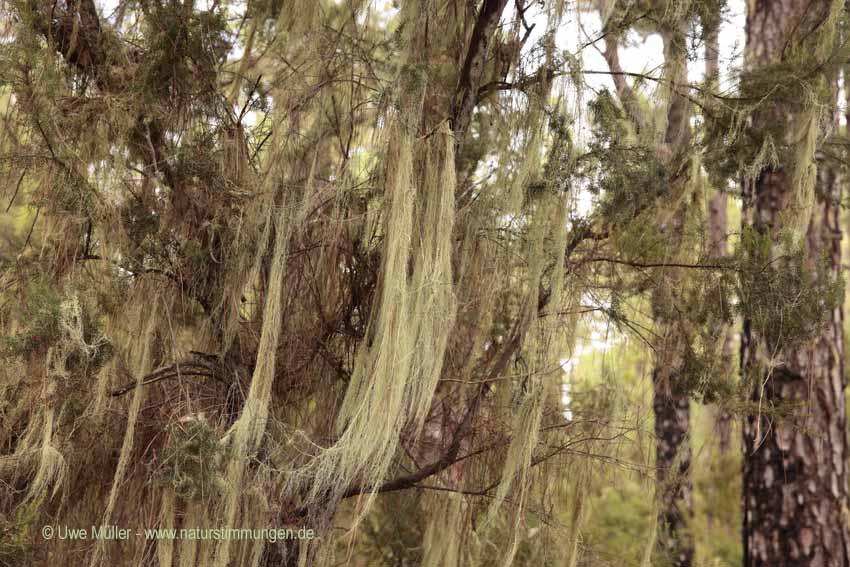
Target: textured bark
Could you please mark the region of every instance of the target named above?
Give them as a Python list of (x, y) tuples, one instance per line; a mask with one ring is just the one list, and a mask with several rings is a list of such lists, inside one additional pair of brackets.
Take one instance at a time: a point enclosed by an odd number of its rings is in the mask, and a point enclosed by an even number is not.
[(690, 477), (691, 455), (689, 442), (690, 404), (689, 396), (673, 394), (668, 386), (674, 377), (665, 375), (662, 369), (656, 367), (653, 373), (654, 391), (653, 409), (655, 418), (656, 464), (657, 480), (661, 497), (659, 519), (662, 531), (659, 539), (666, 556), (677, 566), (682, 567), (692, 565), (694, 558), (693, 542), (686, 530), (689, 517), (692, 513), (692, 486)]
[(502, 13), (508, 0), (484, 0), (477, 17), (459, 76), (452, 113), (453, 130), (460, 145), (468, 130), (478, 98), (478, 89), (482, 82), (486, 59), (490, 46), (495, 34)]
[[(751, 399), (765, 408), (797, 403), (802, 409), (795, 412), (794, 419), (770, 417), (762, 413), (749, 416), (744, 423), (743, 534), (745, 567), (778, 566), (840, 567), (850, 565), (850, 539), (847, 528), (847, 449), (843, 359), (842, 312), (839, 306), (830, 312), (828, 321), (818, 337), (803, 346), (789, 346), (758, 333), (749, 320), (744, 322), (741, 349), (742, 372), (756, 383)], [(817, 40), (833, 4), (822, 0), (804, 4), (791, 0), (761, 0), (750, 5), (747, 48), (749, 65), (762, 65), (780, 60), (790, 50), (804, 48), (800, 42)], [(840, 249), (839, 200), (842, 189), (835, 169), (821, 162), (818, 167), (817, 200), (806, 236), (807, 258), (828, 257), (832, 277), (840, 271)], [(791, 169), (779, 167), (763, 171), (753, 183), (745, 184), (745, 220), (760, 233), (781, 229), (792, 190)], [(806, 118), (806, 109), (775, 104), (754, 116), (753, 128), (765, 127), (771, 120), (799, 126)]]
[[(816, 341), (807, 348), (789, 350), (785, 355), (785, 363), (775, 368), (764, 389), (762, 404), (778, 404), (791, 401), (804, 402), (803, 415), (796, 420), (749, 416), (744, 427), (745, 458), (744, 469), (744, 531), (745, 563), (747, 567), (784, 565), (803, 566), (850, 566), (850, 539), (847, 528), (847, 454), (843, 333), (842, 312), (840, 307), (833, 310), (827, 325)], [(841, 187), (832, 168), (821, 167), (818, 174), (820, 188), (828, 198), (818, 204), (809, 227), (807, 246), (813, 259), (827, 252), (835, 276), (840, 268), (840, 234), (838, 199)], [(745, 369), (760, 364), (760, 349), (753, 343), (760, 340), (746, 324), (742, 346), (742, 358)], [(776, 183), (763, 183), (762, 190), (777, 189)], [(753, 400), (758, 401), (761, 392), (754, 392)]]

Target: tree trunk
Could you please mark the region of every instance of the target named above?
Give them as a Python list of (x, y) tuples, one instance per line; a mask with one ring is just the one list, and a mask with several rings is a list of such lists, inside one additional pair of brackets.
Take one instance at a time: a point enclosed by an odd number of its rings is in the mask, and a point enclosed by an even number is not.
[[(742, 373), (753, 381), (752, 402), (761, 409), (799, 403), (794, 419), (771, 417), (760, 411), (744, 420), (743, 537), (745, 567), (778, 566), (850, 566), (850, 539), (847, 528), (847, 452), (843, 360), (842, 311), (840, 305), (831, 310), (827, 322), (816, 338), (800, 346), (783, 344), (783, 338), (770, 337), (748, 320), (744, 321), (741, 349)], [(831, 46), (830, 15), (838, 6), (824, 0), (802, 3), (789, 0), (760, 0), (752, 3), (747, 24), (747, 64), (759, 66), (779, 61), (795, 51), (812, 53), (815, 42)], [(822, 163), (818, 168), (815, 204), (805, 240), (806, 256), (811, 262), (822, 257), (828, 258), (828, 277), (837, 277), (840, 269), (840, 248), (839, 201), (841, 190), (836, 169)], [(758, 233), (775, 235), (789, 223), (788, 203), (793, 193), (793, 163), (763, 170), (754, 182), (745, 184), (745, 222)], [(769, 103), (752, 118), (754, 130), (782, 121), (791, 133), (816, 116), (802, 105)], [(774, 251), (772, 260), (783, 261)], [(785, 144), (796, 142), (788, 135)]]
[(653, 408), (655, 420), (656, 470), (660, 502), (659, 521), (661, 525), (661, 535), (659, 539), (666, 556), (678, 567), (693, 565), (694, 553), (693, 542), (686, 532), (688, 518), (692, 510), (692, 487), (690, 477), (691, 453), (689, 444), (690, 401), (688, 395), (678, 395), (671, 392), (667, 385), (671, 381), (669, 376), (665, 377), (661, 369), (657, 367), (653, 373), (654, 393)]
[[(709, 236), (713, 254), (719, 258), (727, 255), (727, 193), (717, 190), (709, 202)], [(731, 446), (732, 417), (728, 411), (722, 407), (715, 407), (714, 412), (715, 430), (718, 436), (719, 449), (722, 454), (726, 454)], [(720, 355), (720, 371), (723, 381), (729, 380), (732, 370), (732, 327), (723, 323), (719, 334), (721, 338)]]
[[(655, 422), (656, 468), (660, 508), (659, 513), (660, 532), (659, 542), (666, 557), (677, 567), (691, 567), (694, 559), (694, 542), (686, 528), (692, 512), (692, 486), (690, 474), (691, 453), (689, 443), (690, 421), (690, 400), (688, 394), (681, 391), (677, 374), (682, 365), (683, 341), (670, 313), (662, 309), (655, 309), (655, 323), (664, 338), (659, 346), (653, 374), (653, 407)], [(688, 156), (687, 147), (691, 136), (689, 123), (691, 108), (690, 100), (679, 91), (687, 79), (686, 41), (687, 23), (683, 20), (661, 31), (665, 47), (666, 74), (672, 84), (669, 104), (667, 110), (667, 124), (661, 156), (667, 166), (673, 194), (679, 188), (676, 173), (682, 170)], [(684, 228), (684, 207), (672, 213), (671, 224), (660, 228), (668, 234), (671, 258), (679, 254)], [(674, 290), (680, 276), (675, 269), (666, 274), (663, 286)]]
[[(728, 226), (727, 219), (727, 204), (728, 198), (726, 192), (718, 187), (710, 200), (708, 210), (708, 231), (711, 253), (718, 258), (724, 257), (728, 254), (727, 243)], [(705, 32), (705, 66), (706, 80), (712, 91), (719, 87), (719, 14), (717, 20), (703, 21)], [(731, 446), (731, 432), (732, 418), (728, 411), (718, 406), (714, 412), (715, 428), (719, 441), (720, 454), (726, 454)], [(720, 371), (725, 382), (731, 375), (732, 365), (732, 328), (728, 325), (723, 325), (720, 331), (721, 341), (721, 360)], [(709, 96), (705, 103), (710, 105), (713, 101)]]
[[(744, 533), (745, 563), (747, 567), (787, 565), (802, 566), (850, 566), (850, 539), (847, 528), (847, 456), (843, 333), (842, 308), (836, 307), (818, 339), (810, 347), (787, 352), (785, 364), (775, 368), (764, 389), (762, 405), (773, 405), (795, 400), (805, 403), (800, 424), (788, 419), (778, 420), (761, 415), (747, 417), (744, 429), (745, 458), (744, 465)], [(841, 187), (832, 168), (820, 167), (818, 174), (820, 188), (829, 199), (818, 203), (808, 231), (807, 246), (812, 259), (824, 252), (828, 255), (833, 274), (837, 277), (840, 266), (840, 228), (838, 199)], [(745, 322), (742, 356), (745, 368), (763, 364), (752, 342), (759, 340)], [(760, 391), (753, 394), (753, 402), (759, 402)]]

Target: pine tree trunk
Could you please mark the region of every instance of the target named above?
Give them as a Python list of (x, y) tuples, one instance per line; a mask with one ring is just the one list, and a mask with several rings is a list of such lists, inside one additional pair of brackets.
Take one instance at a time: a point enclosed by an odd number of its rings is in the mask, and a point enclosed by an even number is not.
[[(752, 322), (745, 319), (741, 347), (742, 372), (754, 382), (753, 402), (764, 408), (799, 403), (793, 418), (769, 416), (762, 412), (747, 417), (744, 424), (743, 533), (745, 567), (778, 566), (842, 567), (850, 565), (850, 538), (847, 527), (847, 451), (843, 359), (842, 312), (840, 306), (833, 309), (818, 336), (803, 346), (791, 347), (758, 332)], [(805, 41), (832, 41), (827, 28), (832, 3), (821, 0), (805, 3), (788, 0), (760, 0), (750, 5), (747, 46), (749, 65), (764, 65), (776, 61)], [(806, 234), (806, 257), (812, 261), (822, 257), (828, 258), (830, 277), (838, 276), (840, 266), (839, 200), (842, 188), (834, 168), (820, 162), (817, 177), (817, 201)], [(759, 233), (773, 234), (782, 229), (792, 188), (792, 168), (778, 167), (762, 171), (754, 183), (745, 185), (745, 221)], [(801, 104), (787, 107), (775, 104), (754, 116), (753, 127), (757, 129), (777, 120), (799, 126), (805, 118)]]
[[(848, 491), (845, 389), (842, 309), (837, 306), (820, 336), (809, 348), (787, 352), (785, 365), (775, 368), (762, 393), (754, 391), (753, 402), (763, 395), (762, 404), (776, 404), (793, 400), (804, 401), (804, 415), (797, 424), (787, 419), (772, 419), (765, 416), (748, 416), (744, 428), (745, 459), (744, 464), (744, 531), (745, 563), (747, 567), (786, 565), (803, 566), (850, 566), (850, 539), (847, 528), (847, 501)], [(838, 199), (841, 187), (832, 168), (821, 167), (818, 173), (820, 188), (829, 199), (818, 204), (807, 234), (808, 250), (812, 258), (827, 253), (834, 276), (840, 269), (840, 228)], [(745, 367), (759, 365), (758, 352), (752, 343), (758, 339), (745, 322), (741, 357)]]
[(656, 468), (657, 480), (661, 497), (659, 519), (662, 531), (659, 540), (667, 558), (677, 567), (685, 567), (693, 564), (694, 552), (692, 539), (686, 534), (687, 519), (692, 509), (692, 487), (690, 477), (691, 453), (689, 444), (690, 403), (689, 396), (673, 394), (668, 386), (674, 377), (666, 376), (661, 368), (656, 367), (653, 373), (654, 393), (653, 408), (655, 421)]
[[(655, 422), (656, 471), (660, 504), (659, 517), (660, 531), (659, 542), (665, 557), (677, 567), (691, 567), (694, 559), (694, 541), (687, 530), (688, 519), (692, 514), (692, 486), (690, 473), (691, 453), (689, 444), (690, 422), (690, 400), (688, 394), (680, 391), (678, 371), (682, 366), (682, 355), (685, 346), (672, 318), (657, 303), (655, 310), (655, 323), (665, 340), (658, 346), (653, 377), (653, 407)], [(686, 150), (691, 136), (689, 124), (691, 109), (690, 101), (674, 86), (671, 92), (667, 115), (667, 125), (661, 155), (665, 161), (672, 180), (688, 158)], [(687, 25), (683, 20), (668, 28), (662, 29), (665, 51), (666, 73), (673, 85), (685, 84), (687, 80), (686, 39)], [(684, 207), (674, 212), (669, 226), (661, 227), (668, 234), (671, 257), (675, 257), (681, 244), (684, 228)], [(674, 270), (670, 270), (663, 285), (675, 290), (679, 274)]]

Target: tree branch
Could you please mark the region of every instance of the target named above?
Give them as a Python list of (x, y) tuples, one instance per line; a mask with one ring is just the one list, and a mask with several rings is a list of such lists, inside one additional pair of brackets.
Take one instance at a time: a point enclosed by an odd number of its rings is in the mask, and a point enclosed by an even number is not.
[(178, 362), (165, 366), (159, 368), (147, 375), (139, 382), (130, 382), (120, 387), (110, 390), (110, 396), (117, 397), (125, 394), (135, 389), (136, 387), (149, 385), (163, 380), (170, 379), (182, 376), (200, 376), (211, 377), (220, 379), (214, 368), (211, 367), (207, 364), (191, 360)]
[(507, 0), (484, 0), (473, 29), (469, 45), (459, 77), (455, 93), (452, 111), (452, 126), (458, 145), (461, 145), (469, 126), (474, 108), (478, 101), (478, 90), (482, 80), (486, 57), (488, 50)]

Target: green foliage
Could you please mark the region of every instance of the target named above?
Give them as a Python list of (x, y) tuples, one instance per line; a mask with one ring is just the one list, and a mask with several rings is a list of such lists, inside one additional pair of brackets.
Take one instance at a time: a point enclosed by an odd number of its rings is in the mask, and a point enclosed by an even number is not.
[[(75, 174), (67, 172), (61, 172), (59, 182), (57, 185), (55, 194), (50, 197), (49, 204), (56, 214), (65, 215), (80, 216), (93, 209), (94, 201), (94, 196), (84, 179)], [(44, 201), (45, 205), (49, 201)]]
[(211, 88), (217, 76), (217, 66), (230, 49), (224, 7), (220, 6), (213, 10), (187, 12), (180, 3), (154, 3), (146, 15), (148, 52), (137, 76), (141, 95), (149, 100), (153, 97), (160, 99), (168, 97), (180, 99), (197, 96), (198, 85), (208, 85), (201, 90), (213, 94)]
[(171, 487), (176, 495), (186, 500), (203, 500), (214, 496), (220, 491), (218, 471), (218, 464), (225, 453), (219, 441), (219, 435), (216, 430), (201, 419), (192, 419), (184, 423), (173, 423), (166, 426), (165, 433), (169, 441), (160, 459), (154, 483)]
[(766, 340), (768, 352), (774, 352), (778, 345), (787, 348), (804, 342), (817, 335), (833, 309), (842, 303), (844, 290), (843, 279), (834, 277), (830, 271), (828, 257), (809, 258), (804, 250), (792, 244), (788, 234), (760, 233), (748, 227), (743, 231), (741, 245), (736, 254), (741, 264), (737, 291), (739, 313), (752, 324), (752, 329)]
[(692, 9), (698, 17), (701, 24), (702, 24), (700, 29), (703, 33), (702, 40), (705, 41), (705, 34), (706, 30), (717, 30), (728, 10), (727, 0), (697, 0), (692, 2)]
[(20, 323), (21, 327), (19, 331), (4, 337), (3, 342), (2, 356), (6, 358), (20, 356), (28, 356), (37, 352), (43, 352), (60, 337), (60, 308), (61, 300), (54, 290), (46, 282), (39, 280), (33, 280), (27, 287), (21, 302), (16, 307), (14, 315)]
[(380, 499), (373, 512), (361, 525), (358, 550), (358, 556), (362, 558), (365, 564), (377, 567), (393, 567), (397, 565), (421, 565), (423, 552), (421, 545), (425, 529), (426, 518), (423, 513), (424, 494), (420, 492), (402, 492), (388, 494)]
[(39, 507), (42, 503), (38, 498), (18, 508), (14, 513), (14, 518), (8, 518), (0, 512), (0, 565), (24, 564), (26, 554), (32, 547), (32, 537), (31, 532), (38, 517)]
[[(696, 535), (697, 552), (699, 556), (706, 558), (704, 565), (708, 567), (736, 567), (742, 564), (742, 550), (739, 525), (741, 521), (741, 456), (736, 443), (725, 453), (720, 453), (711, 441), (717, 437), (713, 416), (704, 410), (697, 415), (705, 419), (695, 419), (696, 440), (705, 439), (702, 461), (706, 464), (694, 468), (694, 488), (696, 513), (693, 530)], [(732, 431), (733, 440), (738, 438), (737, 431)]]
[(676, 334), (682, 338), (679, 356), (679, 367), (675, 371), (676, 380), (672, 387), (674, 392), (692, 396), (694, 400), (704, 403), (712, 403), (730, 398), (735, 393), (734, 382), (729, 374), (731, 369), (725, 367), (722, 350), (726, 331), (735, 323), (738, 312), (734, 303), (737, 290), (739, 266), (734, 259), (707, 257), (697, 259), (695, 263), (704, 265), (717, 264), (721, 269), (712, 270), (710, 276), (706, 273), (691, 273), (680, 279), (675, 289), (665, 285), (666, 294), (657, 293), (654, 298), (662, 297), (664, 301), (653, 304), (654, 310), (664, 310), (663, 316), (673, 323)]
[[(697, 346), (690, 344), (686, 345), (683, 352), (681, 365), (675, 375), (677, 379), (672, 389), (675, 393), (691, 395), (694, 400), (704, 403), (713, 403), (719, 400), (728, 398), (735, 392), (734, 383), (722, 371), (722, 366), (719, 360), (719, 354), (715, 347), (722, 338), (715, 334)], [(714, 343), (708, 342), (714, 338)]]
[[(651, 467), (652, 423), (645, 420), (652, 393), (647, 381), (653, 358), (638, 341), (618, 341), (608, 348), (586, 350), (579, 359), (570, 379), (573, 385), (571, 407), (578, 415), (603, 416), (627, 432), (614, 449), (606, 446), (596, 458), (606, 458), (605, 451), (612, 451), (610, 458), (616, 465), (593, 477), (587, 491), (589, 500), (587, 517), (582, 534), (582, 559), (577, 565), (622, 565), (626, 567), (640, 567), (655, 512), (654, 493), (649, 476), (655, 474)], [(694, 515), (690, 528), (696, 547), (698, 565), (709, 567), (734, 567), (741, 564), (740, 517), (740, 486), (741, 454), (736, 448), (739, 431), (732, 431), (732, 447), (726, 455), (719, 452), (715, 416), (716, 408), (692, 403), (691, 433)], [(663, 566), (661, 557), (653, 556), (651, 566)], [(617, 309), (623, 316), (627, 311), (621, 306)]]
[(654, 148), (637, 140), (630, 134), (624, 113), (616, 103), (610, 93), (604, 91), (589, 104), (593, 123), (593, 139), (586, 154), (580, 158), (580, 166), (583, 174), (589, 178), (588, 190), (600, 199), (599, 215), (613, 226), (628, 224), (637, 216), (652, 205), (668, 191), (668, 173), (659, 160)]
[(831, 104), (832, 78), (837, 76), (850, 51), (850, 45), (834, 46), (828, 42), (830, 35), (828, 31), (835, 23), (836, 15), (827, 15), (827, 21), (812, 22), (801, 21), (800, 26), (815, 25), (815, 29), (803, 34), (798, 44), (788, 41), (782, 50), (782, 59), (749, 66), (738, 74), (737, 93), (721, 95), (709, 109), (704, 109), (705, 127), (703, 140), (706, 151), (705, 165), (717, 187), (724, 187), (729, 180), (740, 181), (735, 177), (742, 173), (753, 178), (765, 167), (777, 164), (797, 164), (802, 136), (794, 128), (792, 117), (811, 113), (815, 115)]
[(416, 61), (402, 65), (399, 70), (399, 83), (397, 91), (397, 99), (394, 101), (397, 108), (400, 112), (404, 112), (421, 99), (423, 90), (428, 82), (429, 65), (420, 61)]
[(588, 549), (586, 555), (607, 562), (628, 567), (639, 567), (647, 539), (651, 536), (650, 530), (655, 512), (652, 501), (652, 493), (642, 484), (624, 479), (615, 486), (603, 488), (595, 499), (584, 544)]
[(155, 236), (159, 229), (159, 217), (151, 207), (147, 206), (142, 199), (136, 198), (132, 198), (125, 201), (120, 211), (120, 217), (128, 233), (127, 236), (132, 242), (145, 243), (146, 238)]
[(530, 181), (527, 191), (529, 199), (548, 190), (565, 196), (572, 187), (574, 181), (573, 172), (576, 157), (574, 147), (572, 131), (573, 121), (570, 117), (562, 113), (549, 113), (548, 122), (551, 133), (551, 144), (548, 150), (542, 173), (539, 179)]

